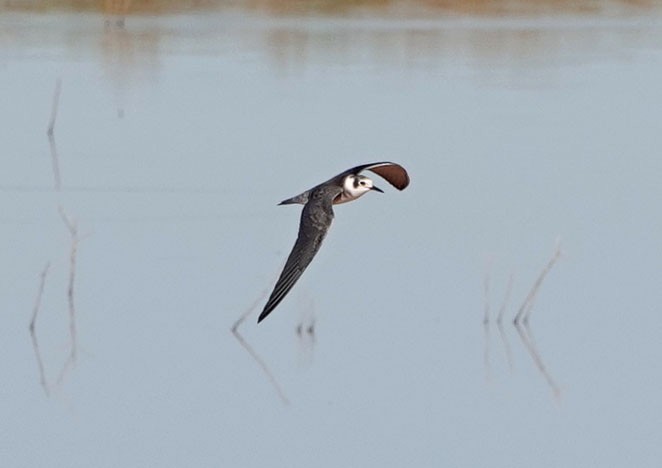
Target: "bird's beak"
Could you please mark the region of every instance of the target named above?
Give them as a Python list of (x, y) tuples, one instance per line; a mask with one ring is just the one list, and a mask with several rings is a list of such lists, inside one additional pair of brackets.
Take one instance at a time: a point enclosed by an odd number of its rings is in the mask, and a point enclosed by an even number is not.
[(372, 188), (370, 189), (377, 191), (381, 193), (384, 193), (384, 191), (376, 186), (372, 186)]

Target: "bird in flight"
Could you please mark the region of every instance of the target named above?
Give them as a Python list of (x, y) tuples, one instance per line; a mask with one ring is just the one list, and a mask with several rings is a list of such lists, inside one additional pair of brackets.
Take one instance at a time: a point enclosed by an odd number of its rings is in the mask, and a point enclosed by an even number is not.
[(372, 190), (383, 193), (384, 191), (375, 186), (370, 178), (359, 174), (363, 171), (368, 170), (382, 177), (398, 190), (404, 190), (410, 183), (407, 171), (400, 165), (389, 162), (379, 162), (359, 166), (349, 169), (314, 187), (296, 196), (282, 201), (279, 205), (296, 204), (304, 205), (301, 216), (298, 237), (272, 292), (258, 319), (258, 323), (268, 316), (284, 298), (298, 280), (318, 251), (334, 217), (332, 205), (353, 201)]

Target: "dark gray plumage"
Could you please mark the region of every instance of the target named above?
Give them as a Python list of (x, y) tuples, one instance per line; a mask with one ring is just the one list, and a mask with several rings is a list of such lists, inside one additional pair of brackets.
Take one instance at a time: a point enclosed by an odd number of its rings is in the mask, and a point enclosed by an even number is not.
[(264, 319), (282, 300), (298, 280), (318, 251), (334, 217), (332, 206), (334, 198), (342, 192), (342, 187), (322, 185), (311, 190), (308, 196), (308, 200), (302, 211), (298, 236), (281, 274), (268, 301), (258, 319), (258, 323)]
[(265, 306), (258, 319), (258, 323), (268, 316), (284, 298), (301, 276), (318, 251), (334, 217), (332, 205), (354, 200), (371, 190), (384, 192), (373, 184), (372, 180), (359, 174), (362, 170), (369, 170), (379, 175), (400, 191), (409, 185), (409, 177), (405, 169), (398, 164), (387, 162), (380, 162), (355, 167), (341, 173), (321, 184), (294, 197), (285, 200), (279, 204), (303, 204), (298, 236), (281, 274)]

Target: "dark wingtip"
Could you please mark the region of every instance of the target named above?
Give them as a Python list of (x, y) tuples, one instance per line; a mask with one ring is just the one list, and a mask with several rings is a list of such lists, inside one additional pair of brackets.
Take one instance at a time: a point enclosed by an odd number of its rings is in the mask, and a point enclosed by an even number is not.
[(264, 306), (264, 309), (262, 309), (262, 313), (260, 315), (257, 319), (257, 323), (259, 323), (263, 320), (272, 312), (273, 312), (276, 307), (268, 302), (266, 303), (268, 304)]
[(366, 168), (369, 170), (377, 174), (389, 182), (393, 186), (400, 191), (405, 189), (409, 185), (410, 181), (409, 175), (404, 167), (396, 163), (388, 162), (381, 163), (376, 163), (374, 166)]
[(258, 324), (263, 320), (271, 313), (272, 309), (271, 310), (267, 310), (266, 307), (262, 312), (258, 318), (257, 322)]

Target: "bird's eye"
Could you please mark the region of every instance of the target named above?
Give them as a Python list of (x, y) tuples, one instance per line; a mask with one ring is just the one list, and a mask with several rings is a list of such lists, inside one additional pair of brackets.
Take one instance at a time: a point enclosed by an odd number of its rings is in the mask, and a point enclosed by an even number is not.
[(360, 184), (364, 186), (366, 185), (366, 182), (362, 180), (361, 182), (360, 180)]

